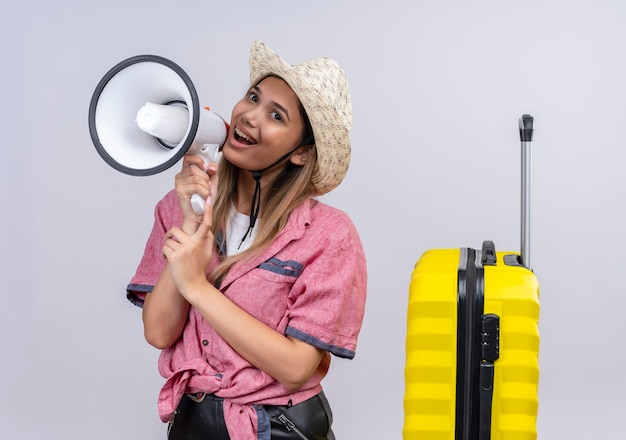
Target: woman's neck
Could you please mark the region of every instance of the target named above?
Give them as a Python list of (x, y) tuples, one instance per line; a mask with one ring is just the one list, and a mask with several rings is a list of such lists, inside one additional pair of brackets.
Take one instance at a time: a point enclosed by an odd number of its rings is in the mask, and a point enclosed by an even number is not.
[[(236, 197), (234, 201), (235, 208), (238, 212), (249, 216), (251, 213), (251, 204), (255, 189), (256, 183), (252, 172), (245, 170), (240, 170), (238, 175)], [(261, 207), (266, 199), (266, 194), (267, 192), (264, 188), (269, 178), (264, 174), (262, 174), (261, 183)]]
[[(253, 176), (253, 172), (240, 169), (237, 178), (237, 187), (236, 198), (234, 202), (236, 211), (246, 215), (250, 215), (251, 204), (255, 189), (256, 182)], [(277, 176), (281, 172), (283, 167), (278, 167), (262, 172), (262, 176), (260, 181), (261, 187), (261, 213), (266, 202), (268, 193), (267, 187)]]

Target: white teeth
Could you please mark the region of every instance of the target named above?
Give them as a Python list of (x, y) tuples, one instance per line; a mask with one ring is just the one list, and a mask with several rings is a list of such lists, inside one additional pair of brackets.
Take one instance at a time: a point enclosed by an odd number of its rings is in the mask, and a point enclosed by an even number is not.
[(235, 128), (235, 133), (240, 137), (251, 143), (255, 142), (246, 135), (246, 134), (241, 131), (236, 127)]

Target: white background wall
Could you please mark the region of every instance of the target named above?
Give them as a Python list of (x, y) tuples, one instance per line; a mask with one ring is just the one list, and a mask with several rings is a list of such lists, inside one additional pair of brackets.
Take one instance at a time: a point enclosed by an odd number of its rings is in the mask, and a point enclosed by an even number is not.
[(248, 49), (258, 36), (291, 64), (324, 55), (337, 59), (350, 78), (354, 114), (352, 166), (342, 186), (323, 199), (349, 213), (360, 231), (368, 258), (370, 276), (368, 306), (355, 361), (335, 360), (325, 385), (336, 415), (335, 431), (339, 439), (401, 439), (405, 322), (408, 284), (413, 265), (423, 251), (433, 247), (479, 246), (484, 239), (494, 240), (499, 249), (519, 249), (519, 139), (516, 120), (524, 113), (532, 113), (536, 123), (534, 149), (533, 264), (542, 286), (540, 412), (538, 424), (540, 439), (622, 439), (626, 386), (624, 378), (624, 250), (625, 148), (626, 4), (618, 0), (484, 1), (319, 0), (308, 2), (110, 0), (106, 2), (55, 1), (3, 2), (0, 18), (1, 90), (0, 231), (0, 437), (8, 439), (165, 439), (165, 427), (157, 418), (156, 399), (162, 380), (156, 370), (157, 351), (143, 341), (140, 311), (126, 302), (124, 291), (141, 255), (152, 221), (153, 204), (172, 186), (175, 169), (149, 178), (130, 177), (114, 171), (100, 159), (90, 140), (87, 122), (88, 104), (97, 82), (112, 65), (132, 55), (151, 53), (170, 58), (184, 68), (195, 83), (203, 104), (226, 116), (247, 87)]

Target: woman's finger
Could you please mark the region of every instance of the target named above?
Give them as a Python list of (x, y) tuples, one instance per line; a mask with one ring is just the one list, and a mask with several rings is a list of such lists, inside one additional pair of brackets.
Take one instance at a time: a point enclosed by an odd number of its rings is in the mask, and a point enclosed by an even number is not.
[(177, 247), (180, 244), (174, 240), (170, 239), (166, 240), (162, 248), (161, 252), (163, 257), (169, 260), (173, 255), (176, 251)]
[(183, 164), (182, 169), (184, 170), (194, 166), (200, 169), (200, 170), (204, 170), (205, 166), (204, 163), (204, 159), (200, 156), (192, 154), (187, 154), (183, 156)]
[(211, 231), (212, 225), (212, 212), (211, 197), (208, 197), (205, 202), (204, 206), (205, 210), (200, 223), (198, 229), (194, 235), (200, 238), (207, 238)]
[(175, 177), (175, 187), (179, 203), (183, 211), (184, 217), (190, 221), (196, 217), (191, 201), (194, 194), (198, 194), (203, 199), (209, 197), (211, 192), (211, 185), (209, 176), (204, 170), (204, 163), (202, 158), (196, 155), (185, 155), (181, 171)]
[(180, 241), (183, 240), (186, 235), (180, 228), (176, 227), (173, 227), (167, 231), (165, 235), (166, 240), (172, 239), (178, 242), (182, 242)]
[(210, 181), (210, 193), (209, 197), (213, 200), (217, 192), (218, 182), (218, 167), (217, 163), (213, 162), (209, 164), (206, 172), (209, 177)]
[(167, 258), (173, 254), (176, 250), (180, 248), (181, 242), (185, 237), (185, 233), (177, 227), (173, 227), (165, 233), (165, 240), (164, 244), (162, 248), (162, 252), (163, 256)]

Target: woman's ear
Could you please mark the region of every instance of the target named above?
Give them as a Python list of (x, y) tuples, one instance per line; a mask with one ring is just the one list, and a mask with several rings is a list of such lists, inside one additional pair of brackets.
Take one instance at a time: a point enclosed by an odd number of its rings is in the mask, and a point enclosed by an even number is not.
[(304, 145), (297, 149), (290, 157), (290, 161), (295, 165), (300, 166), (304, 166), (312, 153), (313, 145)]

